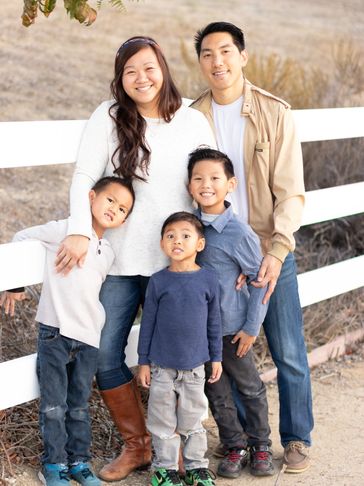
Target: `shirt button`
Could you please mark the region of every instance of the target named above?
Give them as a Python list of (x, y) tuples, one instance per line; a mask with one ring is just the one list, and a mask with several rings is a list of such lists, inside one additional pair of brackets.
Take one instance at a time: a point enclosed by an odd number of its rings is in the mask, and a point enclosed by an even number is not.
[(98, 254), (101, 254), (101, 250), (99, 248), (98, 250)]

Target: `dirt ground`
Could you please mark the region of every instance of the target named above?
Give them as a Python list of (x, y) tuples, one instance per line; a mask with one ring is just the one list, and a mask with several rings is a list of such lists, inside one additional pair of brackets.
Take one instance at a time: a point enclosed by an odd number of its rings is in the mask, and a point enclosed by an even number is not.
[[(272, 430), (273, 452), (276, 471), (275, 476), (266, 478), (254, 478), (246, 469), (238, 480), (217, 479), (216, 486), (238, 486), (244, 484), (266, 486), (294, 486), (298, 485), (315, 486), (358, 486), (363, 483), (364, 467), (364, 345), (362, 344), (354, 355), (348, 356), (341, 360), (327, 363), (313, 370), (312, 377), (315, 424), (313, 435), (313, 446), (311, 451), (312, 465), (305, 473), (297, 475), (279, 473), (281, 465), (282, 452), (277, 431), (278, 425), (278, 405), (276, 384), (268, 384), (268, 395), (270, 410), (270, 421)], [(9, 478), (5, 484), (9, 486), (36, 486), (40, 484), (36, 477), (36, 470), (23, 467), (14, 478)], [(217, 444), (217, 429), (212, 417), (206, 421), (208, 433), (210, 468), (216, 470), (218, 460), (212, 456), (212, 450)], [(116, 486), (147, 486), (150, 472), (135, 473), (125, 480), (113, 483)], [(96, 470), (102, 465), (95, 462)]]

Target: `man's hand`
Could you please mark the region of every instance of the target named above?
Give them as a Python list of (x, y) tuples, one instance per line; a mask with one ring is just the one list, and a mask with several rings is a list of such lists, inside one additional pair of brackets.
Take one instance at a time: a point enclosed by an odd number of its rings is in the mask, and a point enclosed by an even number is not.
[(268, 283), (268, 288), (263, 300), (263, 304), (267, 303), (275, 288), (277, 280), (280, 274), (282, 266), (282, 262), (274, 256), (267, 254), (263, 259), (256, 281), (252, 281), (252, 286), (259, 288), (265, 287)]
[(244, 274), (240, 274), (237, 279), (236, 281), (236, 285), (235, 289), (238, 291), (246, 284), (246, 280), (247, 278)]
[(0, 307), (4, 306), (4, 312), (8, 315), (14, 316), (15, 306), (17, 301), (21, 301), (25, 299), (26, 299), (26, 293), (24, 292), (9, 292), (5, 291), (1, 296), (0, 299)]
[(150, 365), (141, 365), (139, 366), (138, 377), (141, 384), (144, 388), (148, 388), (150, 387), (151, 379), (151, 374)]
[(212, 369), (210, 378), (208, 379), (208, 383), (213, 383), (217, 382), (220, 378), (222, 373), (222, 366), (221, 362), (211, 362)]
[(79, 267), (82, 267), (84, 263), (87, 253), (89, 244), (89, 240), (87, 237), (80, 235), (70, 235), (65, 238), (61, 244), (57, 253), (55, 264), (57, 273), (61, 273), (66, 276), (77, 263)]
[(234, 344), (238, 342), (239, 341), (238, 347), (237, 348), (236, 355), (241, 358), (241, 357), (245, 356), (253, 345), (256, 340), (256, 336), (251, 336), (247, 334), (243, 331), (239, 331), (234, 337), (231, 342)]

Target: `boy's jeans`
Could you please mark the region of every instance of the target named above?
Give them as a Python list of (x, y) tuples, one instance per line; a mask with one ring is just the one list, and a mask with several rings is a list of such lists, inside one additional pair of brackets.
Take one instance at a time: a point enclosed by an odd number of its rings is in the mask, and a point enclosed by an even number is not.
[[(270, 299), (268, 310), (263, 326), (271, 354), (278, 371), (278, 384), (280, 404), (280, 417), (279, 428), (282, 446), (286, 446), (289, 441), (303, 441), (307, 446), (311, 444), (310, 433), (313, 427), (313, 421), (310, 374), (307, 360), (307, 356), (303, 333), (302, 311), (299, 299), (295, 259), (293, 254), (289, 253), (285, 260), (273, 294)], [(240, 410), (241, 415), (244, 415), (244, 411)], [(239, 401), (235, 402), (239, 408)]]
[(207, 442), (206, 433), (201, 420), (207, 409), (207, 402), (204, 393), (205, 371), (203, 365), (191, 370), (178, 370), (160, 367), (152, 365), (152, 376), (148, 406), (148, 413), (147, 426), (152, 435), (152, 440), (155, 451), (155, 456), (152, 467), (177, 470), (181, 439), (184, 443), (183, 454), (184, 464), (187, 470), (208, 467), (208, 460), (204, 457), (207, 450)]
[[(251, 349), (244, 357), (240, 358), (236, 355), (237, 345), (231, 343), (233, 336), (223, 336), (223, 372), (219, 381), (215, 383), (206, 383), (205, 390), (208, 398), (211, 411), (218, 426), (220, 441), (229, 448), (235, 447), (240, 448), (245, 448), (249, 445), (271, 445), (270, 437), (270, 429), (268, 421), (268, 406), (265, 386), (261, 380), (255, 365), (253, 353)], [(233, 379), (237, 389), (238, 400), (243, 403), (246, 416), (246, 426), (243, 428), (238, 419), (236, 406), (234, 402), (231, 383)], [(211, 363), (206, 363), (206, 376), (211, 375)]]
[(92, 380), (96, 370), (98, 349), (75, 340), (60, 335), (58, 328), (39, 324), (37, 370), (40, 387), (40, 402), (39, 419), (44, 445), (43, 463), (60, 463), (67, 464), (90, 459), (91, 430), (88, 409), (88, 401), (91, 390)]

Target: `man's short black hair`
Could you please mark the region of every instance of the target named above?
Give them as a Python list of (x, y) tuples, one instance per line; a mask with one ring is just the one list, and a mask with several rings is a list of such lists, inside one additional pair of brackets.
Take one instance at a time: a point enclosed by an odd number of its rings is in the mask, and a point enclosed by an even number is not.
[(189, 154), (188, 163), (188, 181), (191, 182), (193, 169), (198, 162), (206, 160), (210, 160), (221, 163), (223, 166), (224, 172), (227, 178), (229, 179), (235, 176), (234, 167), (232, 162), (226, 154), (215, 149), (211, 149), (210, 147), (199, 147)]
[(100, 179), (95, 183), (91, 189), (97, 194), (102, 191), (110, 184), (115, 183), (120, 185), (127, 189), (130, 193), (132, 197), (133, 202), (131, 207), (127, 214), (127, 218), (130, 215), (133, 209), (135, 201), (135, 194), (131, 179), (116, 177), (118, 176), (107, 176)]
[(245, 45), (244, 34), (242, 30), (233, 24), (228, 22), (214, 22), (209, 24), (205, 27), (197, 32), (194, 38), (195, 42), (195, 47), (198, 57), (200, 57), (201, 49), (202, 42), (205, 37), (210, 34), (220, 32), (225, 32), (229, 33), (232, 37), (234, 43), (240, 52), (245, 49)]
[(187, 222), (194, 226), (200, 238), (204, 238), (204, 229), (203, 224), (199, 218), (193, 214), (185, 211), (177, 212), (170, 215), (164, 222), (162, 226), (161, 233), (161, 237), (163, 238), (165, 232), (167, 227), (168, 226), (174, 223), (182, 221)]

